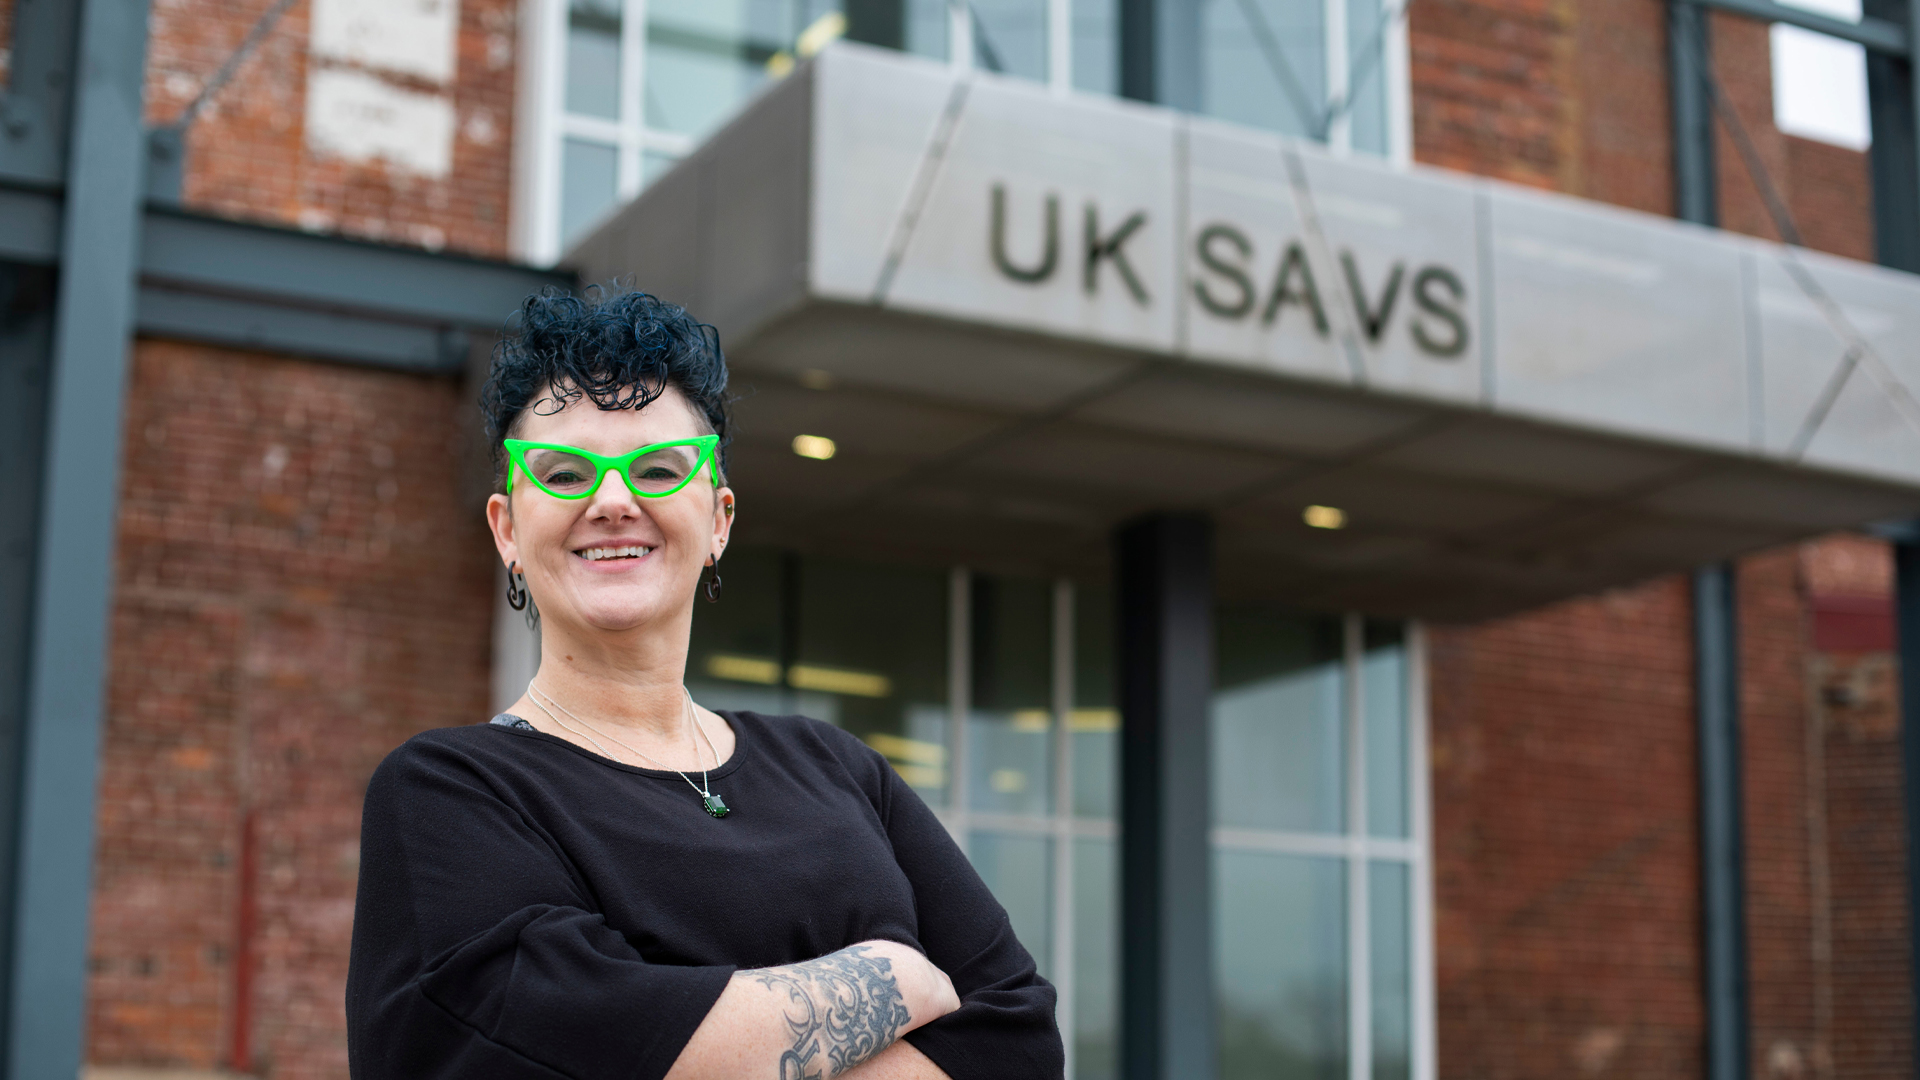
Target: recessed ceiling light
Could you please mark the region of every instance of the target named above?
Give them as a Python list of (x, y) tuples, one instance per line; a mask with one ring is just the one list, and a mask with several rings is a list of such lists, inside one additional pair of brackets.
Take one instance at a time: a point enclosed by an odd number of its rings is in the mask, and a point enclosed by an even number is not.
[(826, 460), (832, 458), (837, 450), (835, 442), (829, 438), (815, 435), (802, 434), (795, 436), (792, 442), (793, 452), (800, 456), (817, 460)]
[(1319, 505), (1308, 505), (1303, 511), (1302, 518), (1306, 525), (1314, 528), (1327, 529), (1340, 529), (1346, 526), (1346, 515), (1344, 511), (1335, 507)]
[(834, 378), (831, 373), (820, 369), (806, 369), (799, 373), (798, 380), (803, 387), (813, 390), (824, 390), (833, 386)]

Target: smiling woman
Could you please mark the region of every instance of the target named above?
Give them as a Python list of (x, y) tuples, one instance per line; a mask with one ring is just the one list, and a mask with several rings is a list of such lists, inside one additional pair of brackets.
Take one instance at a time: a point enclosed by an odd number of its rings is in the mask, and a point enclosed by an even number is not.
[(1060, 1076), (1063, 1064), (1052, 990), (1012, 931), (1008, 917), (925, 804), (882, 756), (845, 731), (813, 719), (699, 708), (684, 684), (695, 595), (704, 576), (713, 599), (736, 508), (726, 477), (726, 369), (715, 331), (643, 292), (590, 297), (534, 296), (496, 356), (483, 401), (500, 471), (485, 515), (520, 602), (536, 603), (543, 625), (540, 668), (520, 699), (492, 721), (420, 734), (387, 757), (368, 786), (347, 1006), (352, 1074), (361, 1080), (585, 1077), (918, 1080)]

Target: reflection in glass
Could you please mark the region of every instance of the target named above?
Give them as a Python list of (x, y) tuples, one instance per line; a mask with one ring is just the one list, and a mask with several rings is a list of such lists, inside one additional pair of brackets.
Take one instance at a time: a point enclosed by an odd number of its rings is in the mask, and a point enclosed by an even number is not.
[(621, 60), (621, 17), (620, 0), (570, 0), (568, 14), (565, 99), (568, 112), (610, 119), (618, 119)]
[(1409, 1080), (1411, 1073), (1411, 959), (1409, 890), (1410, 868), (1405, 863), (1373, 862), (1370, 867), (1369, 890), (1372, 1011), (1372, 1080)]
[(1071, 0), (1072, 46), (1071, 55), (1073, 87), (1096, 93), (1116, 94), (1119, 90), (1118, 70), (1119, 0)]
[(1329, 833), (1343, 830), (1343, 703), (1340, 624), (1336, 619), (1225, 607), (1217, 612), (1217, 675), (1212, 709), (1213, 821), (1225, 827)]
[(768, 64), (778, 53), (790, 56), (802, 31), (841, 6), (830, 0), (648, 0), (645, 112), (648, 127), (704, 137), (730, 117), (745, 100), (769, 78)]
[(1222, 0), (1202, 6), (1202, 113), (1286, 134), (1305, 136), (1314, 133), (1325, 106), (1326, 68), (1323, 0)]
[(1367, 780), (1366, 791), (1368, 832), (1376, 836), (1401, 838), (1409, 835), (1407, 743), (1408, 708), (1403, 624), (1369, 620), (1365, 630), (1365, 649), (1361, 665), (1361, 696), (1363, 701)]
[(1391, 28), (1381, 0), (1347, 0), (1347, 12), (1351, 109), (1348, 114), (1351, 144), (1355, 149), (1383, 155), (1389, 151), (1386, 85), (1386, 50)]
[(944, 804), (947, 784), (946, 627), (946, 580), (940, 573), (822, 560), (737, 548), (726, 557), (725, 589), (721, 603), (696, 605), (686, 682), (698, 701), (713, 708), (747, 709), (774, 715), (796, 713), (844, 726), (883, 754), (908, 783), (933, 805)]
[(976, 67), (1039, 81), (1047, 80), (1047, 55), (1048, 0), (970, 0), (968, 7), (972, 15)]
[(1073, 1080), (1117, 1080), (1118, 962), (1117, 866), (1114, 841), (1103, 839), (1081, 839), (1073, 841), (1073, 1011), (1070, 1034), (1074, 1041), (1075, 1067)]
[(976, 831), (969, 837), (969, 859), (1007, 912), (1016, 936), (1035, 959), (1041, 974), (1051, 979), (1051, 905), (1050, 842), (1048, 837)]
[(834, 721), (880, 751), (921, 795), (936, 806), (945, 801), (947, 785), (947, 580), (943, 573), (808, 557), (797, 559), (798, 579), (792, 587), (798, 608), (788, 616), (796, 628), (793, 657), (785, 672), (791, 690), (825, 695), (835, 702)]
[(968, 736), (969, 806), (975, 810), (1045, 816), (1052, 810), (1051, 589), (1046, 582), (977, 576), (971, 584), (972, 681)]
[(563, 143), (562, 170), (561, 234), (563, 247), (579, 238), (582, 232), (597, 221), (613, 204), (615, 199), (618, 160), (616, 149), (612, 146), (570, 138)]
[(949, 59), (950, 0), (905, 0), (905, 51), (939, 60)]
[(1119, 714), (1115, 697), (1114, 616), (1111, 591), (1096, 586), (1078, 586), (1075, 590), (1074, 641), (1074, 697), (1068, 723), (1072, 757), (1073, 815), (1111, 819), (1117, 815)]
[(1344, 864), (1336, 859), (1218, 849), (1215, 854), (1215, 958), (1218, 995), (1222, 1080), (1344, 1080), (1347, 1068)]

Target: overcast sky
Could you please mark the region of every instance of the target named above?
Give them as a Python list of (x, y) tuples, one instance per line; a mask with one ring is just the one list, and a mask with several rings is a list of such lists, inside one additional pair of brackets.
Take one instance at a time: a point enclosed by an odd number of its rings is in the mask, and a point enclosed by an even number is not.
[[(1781, 131), (1863, 150), (1870, 144), (1864, 50), (1860, 46), (1777, 23), (1771, 29), (1775, 121)], [(1860, 0), (1782, 0), (1789, 4), (1852, 20), (1860, 18)]]

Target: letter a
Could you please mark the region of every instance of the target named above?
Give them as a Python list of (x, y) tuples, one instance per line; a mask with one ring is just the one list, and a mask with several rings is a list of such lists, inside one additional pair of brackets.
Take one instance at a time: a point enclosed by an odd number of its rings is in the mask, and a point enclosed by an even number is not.
[[(1282, 306), (1293, 303), (1300, 303), (1307, 307), (1312, 317), (1316, 332), (1323, 337), (1329, 335), (1329, 325), (1310, 265), (1300, 244), (1296, 242), (1288, 245), (1279, 268), (1269, 300), (1262, 314), (1262, 324), (1271, 325), (1276, 321)], [(1291, 283), (1296, 274), (1301, 278), (1302, 288), (1296, 292)]]

